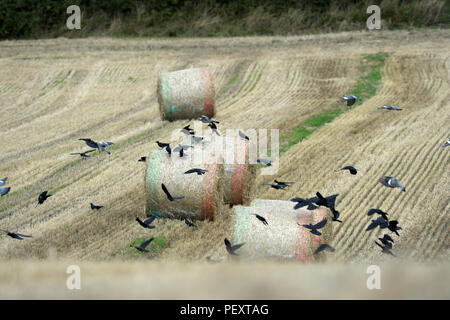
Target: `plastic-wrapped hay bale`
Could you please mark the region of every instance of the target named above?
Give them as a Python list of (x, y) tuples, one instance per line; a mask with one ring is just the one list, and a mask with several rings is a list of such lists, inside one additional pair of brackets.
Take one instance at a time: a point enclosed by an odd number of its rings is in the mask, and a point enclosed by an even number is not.
[[(205, 159), (205, 163), (200, 166), (192, 161), (192, 153), (188, 151), (190, 155), (181, 158), (174, 152), (170, 158), (165, 150), (155, 150), (151, 152), (146, 173), (146, 211), (147, 215), (154, 215), (159, 217), (178, 218), (182, 218), (186, 217), (190, 219), (199, 220), (209, 219), (214, 221), (214, 217), (222, 212), (223, 204), (223, 165), (217, 163), (216, 157), (213, 153), (209, 153)], [(166, 186), (170, 193), (173, 197), (184, 196), (184, 199), (173, 201), (169, 201), (166, 196), (161, 187), (162, 182)], [(188, 170), (194, 168), (200, 168), (208, 170), (204, 175), (198, 175), (196, 173), (188, 174), (183, 174)]]
[[(234, 206), (234, 219), (235, 223), (234, 227), (233, 244), (246, 243), (237, 251), (240, 259), (247, 261), (262, 259), (289, 260), (295, 260), (304, 263), (317, 260), (325, 257), (325, 253), (313, 254), (320, 244), (326, 243), (330, 244), (333, 236), (331, 218), (331, 214), (328, 208), (322, 207), (311, 211), (303, 208), (296, 210), (293, 209), (295, 203), (289, 201), (256, 199), (251, 206)], [(316, 224), (325, 218), (328, 220), (326, 225), (318, 231), (322, 233), (321, 237), (310, 233), (309, 229), (304, 228), (302, 225), (311, 223)], [(252, 214), (258, 214), (262, 216), (267, 220), (268, 226), (265, 225)]]
[(249, 142), (239, 138), (235, 139), (230, 138), (226, 138), (227, 149), (231, 145), (235, 146), (230, 150), (234, 150), (234, 163), (229, 163), (225, 160), (224, 169), (225, 173), (224, 184), (224, 202), (228, 204), (239, 205), (246, 205), (250, 204), (254, 196), (254, 186), (257, 170), (256, 164), (249, 164)]
[(179, 119), (193, 119), (203, 115), (210, 117), (214, 117), (214, 97), (215, 93), (209, 69), (207, 68), (195, 68), (166, 73), (161, 74), (158, 80), (157, 87), (157, 93), (161, 116), (162, 119), (171, 121)]

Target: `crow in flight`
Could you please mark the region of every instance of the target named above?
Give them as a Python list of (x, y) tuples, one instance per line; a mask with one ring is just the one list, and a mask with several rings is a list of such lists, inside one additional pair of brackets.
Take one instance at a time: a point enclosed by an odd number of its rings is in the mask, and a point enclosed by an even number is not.
[(353, 105), (356, 101), (356, 100), (360, 100), (359, 98), (353, 95), (344, 94), (342, 98), (339, 102), (347, 102), (347, 106), (349, 107)]
[(144, 242), (139, 246), (134, 246), (132, 247), (136, 248), (138, 251), (147, 253), (150, 251), (146, 250), (146, 247), (152, 242), (154, 238), (153, 237), (148, 240)]
[(239, 136), (244, 139), (248, 141), (249, 141), (249, 137), (243, 133), (243, 132), (239, 130)]
[(389, 249), (389, 247), (385, 245), (385, 246), (382, 245), (375, 241), (375, 242), (378, 246), (382, 248), (382, 253), (389, 254), (393, 256), (395, 256), (391, 251), (390, 249), (392, 248), (392, 245)]
[(220, 135), (220, 133), (218, 132), (216, 124), (213, 122), (212, 122), (208, 124), (208, 127), (210, 127), (212, 131), (218, 135), (219, 137)]
[(187, 170), (184, 174), (188, 174), (195, 173), (198, 175), (202, 175), (206, 173), (207, 172), (209, 171), (207, 170), (198, 168), (194, 168), (194, 169)]
[(168, 145), (169, 147), (169, 143), (165, 143), (157, 141), (156, 140), (157, 145), (162, 149), (167, 147)]
[(9, 177), (4, 177), (6, 178), (0, 179), (0, 186), (1, 186), (5, 185), (8, 178)]
[(238, 255), (234, 252), (238, 249), (244, 245), (246, 243), (243, 243), (232, 246), (230, 241), (226, 238), (225, 237), (224, 241), (226, 248), (227, 252), (231, 255)]
[(323, 220), (314, 225), (310, 224), (306, 224), (302, 225), (304, 227), (311, 230), (310, 231), (310, 232), (315, 235), (320, 236), (321, 234), (322, 233), (317, 230), (323, 228), (326, 224), (327, 223), (327, 219), (323, 219)]
[(136, 219), (136, 220), (142, 227), (150, 229), (154, 229), (156, 227), (150, 224), (155, 220), (155, 218), (157, 217), (153, 216), (144, 221), (140, 220), (137, 216)]
[(404, 186), (395, 178), (393, 177), (386, 176), (382, 178), (380, 178), (379, 182), (385, 186), (392, 188), (396, 188), (397, 187), (401, 189), (402, 191), (406, 192), (406, 190)]
[(391, 110), (397, 111), (401, 111), (402, 109), (397, 108), (396, 106), (390, 105), (385, 105), (381, 107), (380, 108), (380, 109)]
[(379, 209), (373, 208), (369, 210), (367, 214), (369, 216), (371, 216), (376, 213), (380, 215), (387, 221), (388, 221), (387, 213)]
[(175, 201), (179, 199), (183, 199), (184, 197), (185, 196), (176, 197), (172, 197), (168, 190), (164, 184), (161, 184), (162, 189), (166, 195), (169, 200), (171, 201)]
[(314, 254), (320, 253), (320, 252), (325, 250), (330, 252), (334, 252), (335, 250), (334, 248), (327, 244), (321, 244), (315, 251), (313, 254), (316, 255)]
[(4, 195), (8, 194), (11, 188), (9, 187), (0, 187), (0, 196), (4, 196)]
[(386, 234), (382, 237), (384, 238), (378, 238), (384, 245), (390, 249), (392, 248), (392, 242), (394, 242), (394, 240), (387, 234)]
[(265, 218), (257, 214), (252, 214), (255, 215), (257, 219), (261, 221), (264, 225), (268, 225), (268, 223)]
[(197, 227), (197, 226), (186, 218), (185, 217), (184, 221), (187, 226), (188, 224), (188, 227)]
[(24, 237), (33, 237), (30, 235), (26, 235), (15, 233), (5, 230), (0, 229), (0, 231), (4, 232), (9, 236), (12, 238), (20, 240), (23, 240)]
[(208, 117), (204, 115), (201, 116), (196, 119), (204, 123), (221, 123)]
[(181, 133), (182, 132), (187, 135), (194, 135), (195, 133), (195, 132), (191, 127), (190, 129), (190, 125), (188, 125), (184, 127), (181, 129)]
[(257, 159), (257, 163), (262, 163), (266, 165), (267, 166), (271, 166), (272, 164), (270, 160), (261, 159)]
[(356, 175), (357, 173), (356, 167), (355, 169), (353, 166), (346, 166), (346, 167), (339, 169), (342, 170), (349, 170), (349, 171), (352, 175)]

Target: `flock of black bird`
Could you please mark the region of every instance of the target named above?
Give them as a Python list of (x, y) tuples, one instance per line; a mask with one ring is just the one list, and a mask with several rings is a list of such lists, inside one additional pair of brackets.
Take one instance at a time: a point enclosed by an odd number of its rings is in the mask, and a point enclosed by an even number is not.
[[(313, 210), (321, 206), (328, 207), (333, 215), (332, 221), (342, 223), (339, 219), (340, 214), (335, 207), (335, 202), (338, 194), (326, 197), (317, 192), (316, 197), (308, 198), (294, 198), (290, 201), (295, 202), (294, 209), (305, 207), (309, 210)], [(383, 229), (387, 229), (399, 236), (398, 230), (402, 230), (398, 225), (398, 221), (388, 219), (388, 214), (380, 209), (373, 208), (368, 211), (367, 215), (371, 216), (375, 214), (379, 215), (378, 219), (372, 220), (366, 231), (368, 231), (378, 228)], [(105, 141), (97, 142), (89, 138), (80, 138), (92, 149), (79, 153), (70, 153), (70, 155), (78, 155), (83, 159), (89, 158), (88, 154), (97, 150), (100, 152), (103, 151), (110, 155), (111, 153), (107, 148), (115, 143)], [(169, 143), (164, 143), (156, 140), (158, 147), (165, 149), (168, 155), (172, 156), (172, 151), (179, 154), (180, 158), (186, 155), (185, 151), (193, 146), (179, 144), (172, 150)], [(383, 251), (381, 252), (395, 256), (391, 251), (394, 240), (386, 233), (382, 238), (378, 238), (381, 243), (375, 242)], [(399, 188), (406, 193), (405, 187), (395, 177), (385, 176), (378, 181), (383, 185), (390, 188)], [(320, 236), (321, 234), (320, 230), (326, 225), (328, 219), (324, 219), (316, 224), (305, 224), (300, 226), (308, 229), (312, 234)], [(214, 134), (220, 136), (217, 126), (220, 122), (203, 115), (197, 118), (197, 120), (207, 124)], [(205, 138), (196, 136), (194, 130), (188, 125), (181, 129), (181, 132), (192, 137), (193, 141), (197, 143), (202, 141)], [(273, 184), (265, 184), (276, 190), (285, 190), (294, 182), (285, 182), (274, 180)], [(224, 242), (228, 253), (232, 255), (238, 255), (234, 252), (245, 244), (244, 243), (232, 245), (229, 240), (225, 238)], [(152, 224), (156, 217), (152, 216), (144, 221), (136, 217), (138, 224), (144, 228), (151, 229), (156, 228)], [(359, 98), (353, 95), (345, 94), (339, 102), (346, 102), (348, 107), (351, 107)], [(4, 196), (10, 192), (11, 187), (5, 187), (8, 177), (0, 179), (0, 196)], [(7, 230), (0, 229), (0, 231), (5, 233), (12, 238), (20, 240), (24, 238), (30, 238), (33, 236), (11, 232)], [(162, 182), (161, 187), (166, 196), (169, 201), (183, 200), (184, 196), (173, 197), (166, 187)], [(155, 239), (152, 237), (138, 246), (134, 246), (138, 251), (148, 253), (147, 246)], [(322, 244), (315, 250), (314, 254), (324, 251), (335, 252), (334, 248), (327, 244)], [(47, 191), (43, 191), (38, 197), (38, 202), (35, 207), (42, 204), (51, 196)], [(208, 171), (200, 168), (193, 168), (183, 173), (186, 174), (192, 174), (203, 175)], [(358, 171), (352, 166), (346, 166), (339, 170), (348, 170), (350, 174), (356, 175)], [(399, 111), (403, 110), (391, 105), (383, 105), (380, 109)], [(267, 227), (269, 225), (266, 219), (260, 215), (252, 214)], [(257, 159), (258, 163), (268, 166), (272, 165), (271, 161), (266, 159)], [(185, 224), (189, 227), (196, 227), (195, 224), (186, 218), (184, 218)], [(90, 203), (91, 210), (99, 210), (104, 207)], [(249, 137), (239, 130), (239, 136), (243, 139), (249, 141)], [(143, 156), (137, 162), (146, 162), (147, 157)], [(450, 146), (450, 137), (444, 144), (443, 147)]]

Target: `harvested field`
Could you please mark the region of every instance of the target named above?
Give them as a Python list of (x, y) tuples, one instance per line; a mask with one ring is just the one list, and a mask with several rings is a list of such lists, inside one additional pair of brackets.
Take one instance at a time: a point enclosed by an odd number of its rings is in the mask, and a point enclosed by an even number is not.
[[(370, 208), (380, 208), (398, 220), (402, 229), (393, 250), (399, 260), (449, 262), (449, 149), (441, 147), (450, 135), (449, 55), (450, 30), (424, 30), (415, 31), (350, 32), (312, 36), (215, 39), (144, 40), (100, 39), (65, 39), (0, 42), (0, 124), (0, 179), (7, 175), (11, 193), (0, 199), (0, 228), (33, 235), (32, 239), (18, 241), (2, 235), (0, 243), (1, 261), (56, 257), (66, 260), (92, 262), (104, 261), (142, 263), (148, 259), (156, 261), (203, 261), (208, 255), (221, 260), (227, 255), (222, 240), (231, 230), (230, 215), (224, 214), (213, 222), (198, 221), (196, 231), (177, 220), (156, 220), (152, 232), (138, 226), (134, 217), (145, 215), (145, 195), (142, 188), (146, 165), (136, 161), (157, 147), (155, 141), (171, 141), (172, 133), (193, 121), (182, 120), (167, 122), (160, 119), (156, 88), (158, 74), (193, 67), (209, 67), (215, 90), (215, 118), (220, 121), (220, 129), (280, 129), (280, 135), (291, 135), (297, 126), (316, 115), (339, 109), (346, 111), (282, 153), (277, 175), (258, 175), (255, 198), (287, 200), (294, 197), (313, 197), (318, 190), (323, 194), (339, 193), (336, 205), (344, 222), (334, 226), (332, 261), (340, 263), (371, 263), (391, 261), (374, 243), (381, 231), (364, 232), (371, 219), (366, 214)], [(387, 53), (380, 83), (375, 94), (350, 110), (338, 101), (344, 93), (350, 93), (357, 85), (365, 55), (374, 55), (382, 52)], [(113, 141), (112, 155), (93, 153), (84, 161), (68, 154), (88, 150), (80, 138)], [(136, 253), (128, 245), (149, 237), (149, 233), (159, 240), (150, 246), (152, 252), (147, 255)], [(377, 180), (386, 175), (395, 176), (405, 185), (407, 192), (383, 187)], [(272, 189), (262, 185), (275, 179), (296, 182), (284, 191)], [(37, 195), (46, 189), (54, 196), (36, 208)], [(360, 170), (356, 176), (336, 170), (351, 164)], [(402, 108), (401, 113), (377, 109), (384, 104), (392, 104)], [(90, 201), (105, 207), (95, 213), (89, 206)]]

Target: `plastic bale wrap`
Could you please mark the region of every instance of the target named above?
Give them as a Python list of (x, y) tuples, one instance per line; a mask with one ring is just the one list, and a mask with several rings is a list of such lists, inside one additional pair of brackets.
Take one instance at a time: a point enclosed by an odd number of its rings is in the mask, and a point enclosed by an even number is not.
[[(188, 174), (183, 174), (188, 170), (199, 166), (192, 161), (193, 152), (186, 151), (188, 155), (181, 158), (174, 152), (170, 158), (165, 150), (153, 150), (150, 155), (145, 177), (146, 201), (146, 212), (148, 216), (153, 215), (158, 217), (177, 218), (187, 218), (195, 220), (214, 220), (215, 216), (223, 212), (223, 166), (217, 161), (214, 153), (208, 153), (200, 167), (207, 170), (206, 174), (198, 175), (196, 173)], [(184, 196), (184, 199), (173, 201), (169, 201), (166, 196), (161, 187), (163, 182), (173, 197)]]
[[(331, 244), (333, 235), (331, 219), (331, 214), (328, 208), (322, 207), (311, 211), (303, 208), (295, 210), (293, 208), (295, 203), (289, 201), (256, 199), (251, 206), (235, 206), (233, 210), (234, 214), (234, 239), (233, 244), (246, 243), (237, 252), (240, 259), (244, 261), (263, 260), (275, 260), (279, 261), (288, 260), (293, 260), (303, 263), (322, 260), (326, 255), (324, 252), (314, 255), (314, 251), (323, 243)], [(323, 234), (319, 236), (311, 234), (310, 230), (303, 227), (302, 225), (311, 223), (316, 224), (325, 218), (328, 220), (326, 225), (319, 231)], [(267, 221), (269, 225), (265, 225), (252, 214), (258, 214), (264, 217)]]
[(215, 92), (210, 73), (209, 68), (194, 68), (160, 74), (157, 84), (157, 93), (161, 117), (162, 119), (171, 121), (181, 119), (193, 119), (203, 115), (210, 117), (214, 117), (214, 100)]
[(239, 138), (234, 139), (232, 138), (225, 138), (227, 147), (225, 150), (233, 150), (234, 152), (233, 163), (229, 163), (225, 160), (224, 169), (224, 202), (228, 204), (239, 205), (246, 205), (250, 204), (254, 197), (254, 186), (256, 178), (257, 170), (256, 164), (249, 164), (249, 142)]

